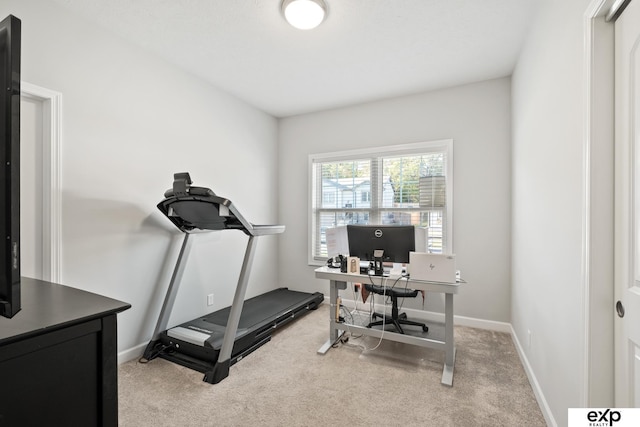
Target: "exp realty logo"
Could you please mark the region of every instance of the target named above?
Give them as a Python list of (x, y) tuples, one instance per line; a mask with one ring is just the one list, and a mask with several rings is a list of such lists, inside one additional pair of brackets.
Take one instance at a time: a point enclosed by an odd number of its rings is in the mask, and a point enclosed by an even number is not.
[(621, 427), (640, 426), (640, 408), (570, 408), (568, 411), (568, 427)]
[(606, 409), (604, 410), (592, 410), (588, 412), (586, 416), (589, 422), (589, 426), (597, 427), (604, 426), (613, 426), (613, 424), (621, 420), (621, 412), (617, 410)]

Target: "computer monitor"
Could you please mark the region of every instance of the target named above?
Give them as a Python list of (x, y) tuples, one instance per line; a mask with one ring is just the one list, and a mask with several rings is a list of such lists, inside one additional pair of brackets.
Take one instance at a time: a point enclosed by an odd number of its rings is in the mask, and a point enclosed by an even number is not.
[(399, 225), (395, 226), (385, 225), (347, 225), (347, 232), (350, 256), (357, 257), (361, 260), (370, 261), (374, 260), (374, 250), (384, 250), (382, 262), (409, 263), (409, 253), (415, 251), (415, 228), (411, 225)]

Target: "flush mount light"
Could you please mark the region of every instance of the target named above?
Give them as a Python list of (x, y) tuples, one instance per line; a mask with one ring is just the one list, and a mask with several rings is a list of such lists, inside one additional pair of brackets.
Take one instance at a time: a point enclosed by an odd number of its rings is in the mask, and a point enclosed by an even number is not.
[(327, 8), (325, 2), (322, 0), (283, 0), (281, 8), (287, 22), (294, 27), (300, 29), (305, 30), (314, 28), (321, 24), (325, 17)]

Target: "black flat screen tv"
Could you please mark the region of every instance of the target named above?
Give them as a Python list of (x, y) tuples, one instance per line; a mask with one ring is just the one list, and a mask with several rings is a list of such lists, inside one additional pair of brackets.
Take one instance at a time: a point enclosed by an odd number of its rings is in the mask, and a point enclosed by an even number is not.
[(415, 250), (415, 229), (413, 225), (406, 226), (404, 225), (390, 226), (374, 225), (347, 225), (347, 233), (350, 256), (358, 257), (361, 260), (374, 261), (374, 250), (383, 250), (382, 262), (409, 263), (409, 253)]
[(0, 315), (11, 319), (21, 308), (20, 282), (21, 277), (20, 262), (20, 68), (21, 46), (21, 20), (11, 15), (0, 22), (0, 166), (2, 173), (0, 183), (0, 259)]

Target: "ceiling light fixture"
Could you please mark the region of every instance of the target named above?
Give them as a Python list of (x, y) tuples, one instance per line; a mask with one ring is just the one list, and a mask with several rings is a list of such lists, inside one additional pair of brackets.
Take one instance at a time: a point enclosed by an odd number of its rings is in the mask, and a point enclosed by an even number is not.
[(287, 22), (295, 28), (305, 30), (315, 28), (323, 22), (327, 10), (325, 2), (322, 0), (283, 0), (281, 8)]

